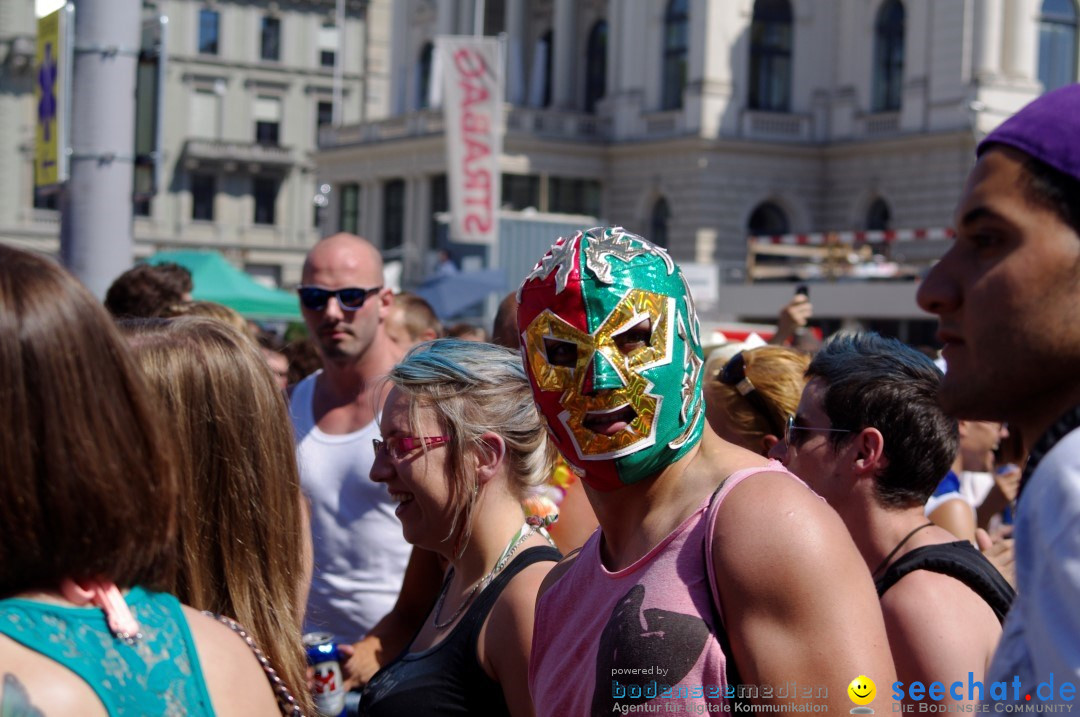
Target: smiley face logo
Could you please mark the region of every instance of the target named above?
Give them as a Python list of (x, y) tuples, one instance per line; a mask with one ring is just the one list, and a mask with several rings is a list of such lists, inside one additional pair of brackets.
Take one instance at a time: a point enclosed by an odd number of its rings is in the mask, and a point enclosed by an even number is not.
[[(849, 697), (853, 703), (860, 706), (864, 706), (870, 704), (874, 699), (876, 695), (876, 686), (872, 680), (864, 675), (858, 675), (849, 685), (847, 690)], [(865, 710), (858, 710), (861, 712)]]

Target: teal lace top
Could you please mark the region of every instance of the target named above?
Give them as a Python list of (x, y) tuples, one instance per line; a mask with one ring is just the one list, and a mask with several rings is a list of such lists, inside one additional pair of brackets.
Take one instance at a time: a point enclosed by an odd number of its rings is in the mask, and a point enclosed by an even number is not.
[(177, 599), (169, 594), (148, 592), (136, 586), (124, 597), (144, 636), (132, 646), (112, 636), (104, 612), (97, 607), (69, 607), (19, 598), (0, 599), (0, 633), (72, 670), (94, 690), (110, 716), (158, 715), (179, 716), (214, 716), (212, 706), (187, 620)]

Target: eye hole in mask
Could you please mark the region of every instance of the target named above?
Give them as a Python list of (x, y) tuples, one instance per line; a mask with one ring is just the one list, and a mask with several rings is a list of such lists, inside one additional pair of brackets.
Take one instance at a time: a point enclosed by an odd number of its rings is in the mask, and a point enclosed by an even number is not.
[(572, 368), (576, 367), (578, 354), (578, 347), (576, 343), (548, 337), (544, 337), (544, 345), (547, 361), (550, 365), (564, 367)]

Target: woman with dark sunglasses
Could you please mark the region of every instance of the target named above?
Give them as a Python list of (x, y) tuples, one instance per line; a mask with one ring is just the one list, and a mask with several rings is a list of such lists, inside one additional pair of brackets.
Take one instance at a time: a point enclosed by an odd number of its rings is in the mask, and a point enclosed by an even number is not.
[(772, 446), (784, 439), (787, 416), (795, 414), (805, 382), (804, 373), (809, 363), (809, 356), (787, 348), (763, 346), (737, 353), (727, 363), (710, 359), (707, 365), (704, 386), (707, 420), (714, 431), (724, 439), (761, 455), (767, 455)]

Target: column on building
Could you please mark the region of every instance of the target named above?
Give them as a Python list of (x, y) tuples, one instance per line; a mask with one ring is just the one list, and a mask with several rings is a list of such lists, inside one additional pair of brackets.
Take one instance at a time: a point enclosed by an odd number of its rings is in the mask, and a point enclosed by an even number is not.
[(975, 4), (976, 49), (975, 68), (976, 79), (988, 79), (996, 76), (1001, 72), (1003, 33), (1003, 0), (982, 0)]
[(514, 106), (524, 106), (526, 99), (525, 53), (525, 0), (507, 0), (506, 14), (507, 46), (507, 76), (506, 80), (507, 94), (506, 100)]
[(457, 23), (457, 0), (437, 0), (437, 8), (436, 31), (438, 35), (453, 35), (458, 34)]
[(1038, 0), (1005, 0), (1005, 20), (1004, 67), (1005, 73), (1011, 77), (1024, 80), (1037, 80), (1036, 50), (1038, 26), (1037, 22), (1038, 10)]
[(555, 0), (554, 16), (553, 49), (554, 54), (552, 86), (552, 105), (560, 109), (572, 109), (574, 105), (574, 91), (577, 65), (574, 61), (575, 49), (577, 45), (575, 25), (575, 3), (571, 0)]
[(413, 63), (409, 55), (410, 48), (405, 40), (407, 38), (409, 3), (405, 2), (393, 2), (392, 16), (390, 90), (392, 94), (390, 103), (392, 115), (399, 115), (406, 112), (407, 102), (407, 89), (410, 84), (409, 80)]

